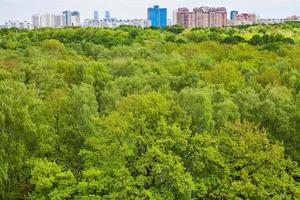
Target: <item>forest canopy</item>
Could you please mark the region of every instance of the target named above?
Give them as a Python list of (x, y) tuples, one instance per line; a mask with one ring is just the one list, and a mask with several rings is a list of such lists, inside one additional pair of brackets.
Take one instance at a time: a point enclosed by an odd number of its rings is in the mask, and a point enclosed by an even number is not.
[(76, 28), (23, 30), (13, 29), (0, 29), (0, 199), (151, 199), (300, 199), (300, 23), (283, 23), (285, 24), (185, 30), (179, 25), (164, 29), (140, 28), (125, 26), (114, 29), (104, 28)]

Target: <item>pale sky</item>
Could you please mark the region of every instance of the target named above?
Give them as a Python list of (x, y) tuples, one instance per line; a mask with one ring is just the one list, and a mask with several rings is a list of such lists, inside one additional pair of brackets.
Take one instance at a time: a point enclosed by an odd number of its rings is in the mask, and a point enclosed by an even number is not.
[(300, 15), (300, 0), (0, 0), (0, 24), (4, 24), (8, 20), (27, 20), (31, 21), (31, 14), (55, 13), (58, 14), (65, 10), (78, 10), (81, 14), (81, 22), (86, 18), (92, 18), (94, 9), (100, 11), (100, 18), (104, 18), (104, 11), (107, 10), (111, 11), (111, 17), (126, 19), (141, 18), (146, 18), (147, 14), (147, 7), (157, 5), (168, 8), (168, 15), (172, 20), (172, 10), (179, 7), (187, 7), (191, 9), (194, 7), (207, 6), (224, 6), (229, 10), (237, 10), (241, 12), (253, 12), (264, 18), (281, 18), (293, 15)]

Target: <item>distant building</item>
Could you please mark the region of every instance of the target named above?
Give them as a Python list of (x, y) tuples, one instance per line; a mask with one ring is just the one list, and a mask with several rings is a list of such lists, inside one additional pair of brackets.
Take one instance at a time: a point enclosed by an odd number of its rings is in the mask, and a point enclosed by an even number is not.
[(255, 21), (257, 17), (254, 13), (242, 13), (238, 15), (237, 14), (236, 20), (241, 21)]
[(32, 24), (33, 28), (37, 28), (41, 27), (41, 15), (36, 14), (32, 16)]
[(151, 26), (163, 28), (167, 26), (167, 9), (165, 8), (160, 8), (158, 7), (160, 6), (156, 5), (152, 8), (148, 8), (148, 20), (151, 21)]
[(105, 11), (105, 19), (110, 19), (111, 18), (110, 13), (110, 11)]
[(80, 26), (80, 13), (77, 11), (64, 11), (63, 14), (65, 17), (65, 26)]
[(7, 21), (3, 27), (4, 28), (11, 28), (26, 29), (30, 29), (31, 27), (30, 22), (26, 21), (14, 21), (8, 20), (10, 21)]
[(100, 20), (97, 21), (93, 19), (85, 19), (84, 22), (83, 26), (84, 25), (86, 27), (98, 27), (99, 26), (99, 22)]
[(286, 21), (300, 21), (300, 16), (293, 15), (295, 16), (291, 16), (284, 19)]
[(65, 16), (63, 15), (53, 15), (54, 21), (53, 23), (54, 27), (59, 28), (64, 27), (65, 25)]
[(63, 14), (65, 17), (65, 25), (67, 26), (71, 26), (71, 20), (72, 12), (70, 11), (64, 11)]
[(205, 7), (201, 7), (199, 8), (194, 8), (192, 12), (187, 8), (179, 8), (177, 12), (177, 24), (184, 26), (185, 28), (206, 27), (223, 27), (227, 25), (227, 12), (226, 8), (222, 7), (217, 8)]
[(230, 20), (236, 20), (238, 15), (238, 11), (234, 11), (234, 10), (230, 12)]
[(65, 15), (60, 15), (48, 13), (40, 15), (41, 14), (36, 14), (32, 16), (32, 27), (35, 28), (51, 27), (56, 28), (61, 28), (65, 26), (66, 24), (66, 22)]
[(80, 26), (81, 25), (80, 22), (80, 13), (78, 11), (74, 11), (72, 12), (71, 21), (71, 26), (74, 26), (72, 27), (76, 26)]
[(257, 15), (253, 13), (240, 13), (242, 14), (238, 14), (235, 20), (232, 21), (232, 22), (234, 26), (243, 25), (249, 25), (256, 24), (258, 19)]
[(186, 28), (190, 28), (192, 26), (188, 25), (191, 23), (189, 20), (190, 17), (193, 13), (188, 10), (190, 9), (186, 8), (179, 8), (177, 12), (176, 13), (177, 17), (176, 15), (176, 23), (180, 25), (181, 25)]
[(172, 15), (173, 19), (172, 22), (173, 20), (173, 25), (176, 25), (177, 23), (177, 12), (178, 14), (177, 10), (173, 10), (173, 14), (172, 12), (173, 16)]
[(144, 28), (149, 27), (151, 26), (151, 22), (149, 20), (141, 19), (132, 19), (134, 20), (129, 20), (127, 25), (138, 27)]
[(239, 15), (238, 11), (231, 11), (230, 16), (230, 20), (228, 21), (228, 25), (231, 26), (249, 25), (260, 24), (276, 24), (283, 23), (287, 20), (286, 19), (274, 18), (261, 18), (257, 15), (253, 13), (240, 13)]
[(84, 26), (87, 27), (104, 27), (115, 28), (123, 25), (134, 26), (144, 28), (149, 27), (151, 26), (151, 22), (149, 20), (141, 19), (125, 20), (112, 18), (110, 19), (104, 19), (97, 21), (90, 19), (85, 19), (84, 22)]
[(265, 18), (267, 19), (256, 19), (256, 22), (254, 23), (259, 24), (275, 24), (284, 23), (284, 19), (269, 18)]
[(99, 21), (99, 12), (98, 11), (94, 11), (94, 21)]

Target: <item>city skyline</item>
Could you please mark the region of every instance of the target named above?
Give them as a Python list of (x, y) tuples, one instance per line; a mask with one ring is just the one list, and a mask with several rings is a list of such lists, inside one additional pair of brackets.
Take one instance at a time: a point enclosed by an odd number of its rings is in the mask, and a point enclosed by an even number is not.
[(36, 0), (0, 0), (0, 24), (4, 24), (7, 20), (28, 20), (30, 21), (32, 14), (43, 13), (60, 13), (65, 10), (78, 10), (81, 14), (81, 19), (89, 18), (93, 18), (93, 11), (98, 9), (100, 18), (104, 18), (105, 12), (107, 10), (111, 11), (112, 17), (127, 19), (142, 18), (147, 19), (147, 8), (155, 5), (159, 5), (168, 9), (168, 18), (172, 19), (172, 10), (182, 7), (186, 7), (190, 8), (201, 6), (222, 6), (226, 7), (228, 11), (233, 10), (238, 10), (241, 12), (253, 12), (265, 18), (280, 18), (300, 14), (300, 0), (288, 0), (284, 1), (278, 0), (270, 0), (260, 1), (256, 0), (248, 1), (237, 0), (233, 1), (226, 0), (212, 1), (205, 0), (200, 2), (193, 0), (182, 1), (178, 0), (158, 0), (154, 1), (136, 0), (128, 0), (124, 1), (118, 0), (103, 1), (89, 0), (84, 1), (60, 0), (51, 0), (53, 1), (46, 0), (42, 1)]

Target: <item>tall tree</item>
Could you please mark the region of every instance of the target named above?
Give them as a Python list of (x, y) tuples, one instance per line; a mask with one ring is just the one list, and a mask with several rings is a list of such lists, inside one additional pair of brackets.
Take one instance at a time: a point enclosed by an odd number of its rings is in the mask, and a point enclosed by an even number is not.
[[(167, 100), (158, 93), (150, 93), (145, 95), (130, 96), (121, 100), (117, 105), (117, 109), (104, 119), (103, 123), (103, 131), (102, 135), (96, 138), (91, 138), (88, 143), (88, 149), (82, 153), (90, 167), (100, 167), (105, 170), (104, 173), (109, 175), (112, 171), (115, 177), (116, 169), (124, 169), (120, 171), (134, 182), (134, 187), (138, 192), (139, 196), (145, 199), (190, 199), (194, 186), (192, 178), (185, 170), (182, 162), (180, 156), (186, 147), (191, 131), (189, 130), (190, 120), (178, 106), (173, 102)], [(111, 190), (107, 195), (114, 191), (112, 187)], [(135, 196), (135, 193), (130, 194)]]
[(257, 129), (254, 125), (247, 123), (243, 124), (237, 123), (232, 124), (227, 124), (219, 133), (211, 135), (203, 134), (198, 134), (193, 137), (188, 147), (188, 152), (186, 156), (186, 167), (195, 179), (197, 187), (196, 198), (213, 199), (282, 199), (286, 198), (291, 199), (298, 199), (300, 196), (300, 190), (299, 179), (300, 171), (297, 163), (288, 158), (286, 159), (284, 155), (284, 148), (277, 144), (270, 142), (265, 131)]

